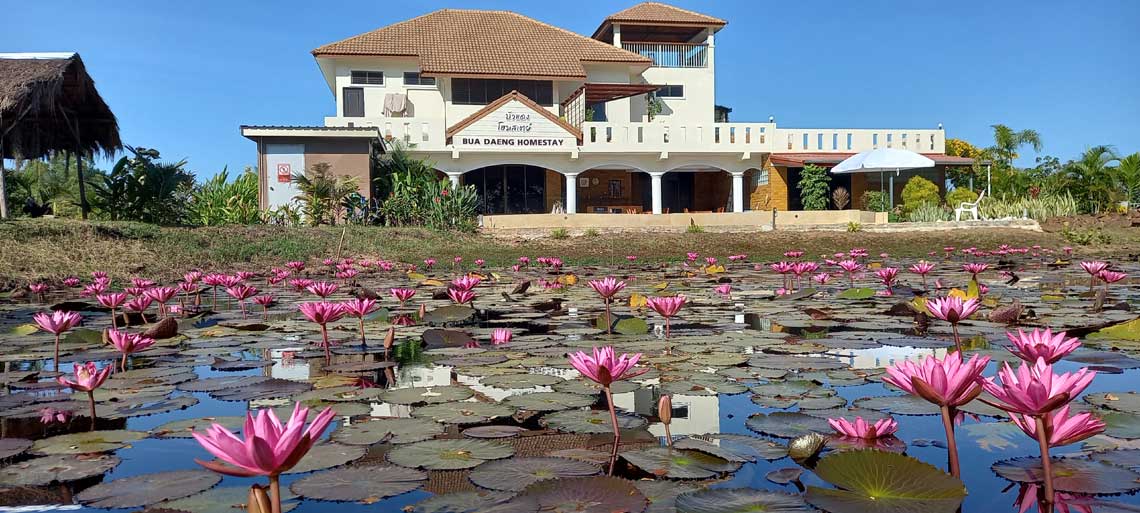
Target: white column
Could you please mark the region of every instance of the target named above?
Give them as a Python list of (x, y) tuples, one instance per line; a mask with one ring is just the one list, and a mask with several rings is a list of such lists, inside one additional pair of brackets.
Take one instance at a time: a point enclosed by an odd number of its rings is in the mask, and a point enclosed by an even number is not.
[(448, 172), (447, 175), (451, 182), (454, 189), (458, 189), (461, 185), (461, 179), (462, 173), (458, 172)]
[(664, 173), (659, 172), (650, 173), (651, 179), (652, 209), (652, 213), (656, 215), (662, 214), (662, 177)]
[(744, 212), (744, 204), (743, 181), (744, 171), (740, 171), (738, 172), (731, 172), (732, 180), (732, 212)]
[(577, 210), (576, 194), (578, 173), (565, 173), (566, 183), (566, 188), (565, 192), (566, 202), (564, 206), (565, 212), (568, 214), (575, 214)]
[(622, 47), (621, 34), (621, 24), (612, 24), (613, 38), (613, 45), (616, 47)]

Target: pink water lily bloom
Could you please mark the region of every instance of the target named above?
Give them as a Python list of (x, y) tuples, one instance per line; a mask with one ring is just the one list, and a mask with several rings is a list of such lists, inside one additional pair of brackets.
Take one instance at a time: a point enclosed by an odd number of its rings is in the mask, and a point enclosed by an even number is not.
[(972, 315), (980, 308), (981, 304), (977, 298), (971, 298), (964, 300), (960, 297), (956, 296), (945, 296), (947, 297), (930, 299), (926, 303), (927, 310), (936, 318), (949, 322), (952, 324), (956, 324)]
[(78, 313), (67, 311), (58, 310), (50, 313), (38, 313), (34, 315), (34, 320), (41, 330), (57, 335), (59, 335), (71, 329), (77, 325), (82, 321), (82, 317)]
[(826, 285), (832, 278), (831, 274), (826, 272), (816, 274), (811, 277), (812, 281), (820, 285)]
[(898, 269), (894, 267), (884, 267), (876, 270), (876, 275), (888, 290), (892, 289), (894, 283), (898, 274)]
[(973, 262), (971, 263), (967, 263), (962, 266), (963, 270), (971, 274), (976, 279), (977, 275), (983, 273), (988, 269), (989, 265), (986, 263)]
[(57, 377), (57, 382), (76, 391), (83, 392), (90, 392), (100, 387), (106, 380), (113, 369), (109, 366), (99, 369), (94, 362), (88, 362), (84, 364), (77, 363), (73, 364), (73, 378), (62, 376)]
[(323, 301), (318, 302), (304, 302), (299, 305), (299, 309), (304, 316), (312, 322), (323, 325), (338, 320), (344, 316), (345, 312), (342, 305), (338, 303)]
[(448, 289), (447, 294), (452, 301), (459, 305), (467, 304), (472, 302), (476, 296), (474, 292), (470, 290), (453, 289)]
[(1128, 274), (1121, 272), (1108, 270), (1106, 269), (1097, 274), (1098, 279), (1099, 278), (1107, 284), (1115, 283), (1123, 280), (1128, 277)]
[(112, 328), (105, 332), (105, 339), (122, 354), (120, 367), (125, 373), (126, 369), (127, 359), (129, 355), (145, 350), (155, 344), (155, 340), (149, 337), (134, 333), (130, 333)]
[(726, 296), (730, 295), (732, 288), (730, 283), (724, 283), (720, 284), (714, 288), (714, 292)]
[(390, 293), (402, 306), (410, 299), (416, 294), (416, 290), (409, 288), (391, 288)]
[(990, 359), (988, 356), (976, 355), (965, 361), (947, 354), (946, 358), (940, 359), (934, 356), (928, 356), (917, 363), (910, 361), (903, 361), (886, 368), (887, 375), (883, 377), (883, 381), (939, 406), (956, 407), (966, 404), (978, 396), (983, 388), (978, 382)]
[(634, 367), (643, 355), (641, 353), (616, 355), (613, 346), (594, 347), (592, 356), (582, 351), (569, 355), (571, 365), (583, 375), (593, 381), (607, 387), (615, 381), (631, 379), (647, 372), (649, 369), (638, 369)]
[(800, 250), (792, 250), (790, 251), (786, 251), (784, 254), (785, 257), (788, 258), (798, 259), (804, 255), (804, 251)]
[(846, 437), (870, 440), (893, 435), (898, 430), (898, 422), (891, 418), (887, 418), (881, 419), (872, 424), (867, 422), (861, 417), (857, 416), (854, 423), (844, 418), (830, 418), (826, 421), (839, 434)]
[(241, 477), (266, 476), (273, 478), (294, 467), (319, 439), (332, 420), (334, 413), (331, 408), (327, 408), (317, 415), (306, 430), (305, 424), (310, 410), (297, 403), (290, 419), (284, 425), (271, 409), (262, 409), (254, 417), (253, 412), (248, 412), (243, 430), (243, 439), (236, 436), (227, 428), (219, 424), (214, 424), (203, 433), (192, 432), (192, 436), (209, 452), (223, 462), (194, 460), (200, 465), (210, 470), (226, 475)]
[(1109, 264), (1103, 261), (1082, 261), (1080, 265), (1087, 273), (1095, 277), (1108, 268)]
[(340, 304), (346, 315), (359, 318), (363, 318), (376, 310), (378, 305), (376, 300), (367, 298), (354, 298), (354, 299), (342, 302)]
[[(1089, 438), (1104, 431), (1106, 423), (1089, 412), (1078, 413), (1070, 416), (1070, 406), (1066, 405), (1048, 414), (1048, 421), (1044, 423), (1046, 427), (1047, 440), (1050, 447), (1058, 447), (1072, 444)], [(1035, 419), (1031, 416), (1016, 414), (1011, 414), (1012, 421), (1026, 434), (1037, 441), (1037, 424)]]
[(1078, 339), (1074, 337), (1066, 338), (1067, 332), (1054, 333), (1048, 328), (1041, 330), (1036, 328), (1029, 334), (1020, 329), (1016, 332), (1006, 332), (1007, 338), (1012, 342), (1013, 347), (1009, 349), (1012, 354), (1027, 362), (1036, 362), (1039, 358), (1050, 364), (1054, 363), (1075, 350), (1081, 345)]
[(590, 280), (588, 284), (597, 294), (607, 301), (611, 299), (622, 290), (626, 287), (626, 283), (610, 276), (599, 280)]
[(677, 314), (687, 301), (687, 298), (683, 295), (665, 297), (649, 297), (646, 301), (648, 307), (660, 315), (665, 319), (665, 337), (668, 338), (670, 334), (670, 326), (671, 318), (677, 315)]
[(513, 339), (513, 332), (508, 328), (497, 328), (492, 331), (491, 338), (493, 345), (502, 345), (507, 344)]
[(326, 299), (337, 291), (339, 287), (338, 284), (326, 282), (316, 282), (307, 286), (306, 290), (324, 299)]
[(1097, 372), (1084, 368), (1071, 373), (1055, 374), (1051, 366), (1043, 359), (1038, 359), (1035, 363), (1023, 362), (1015, 372), (1007, 363), (1003, 363), (998, 372), (1000, 383), (994, 378), (984, 378), (980, 381), (983, 388), (997, 399), (996, 406), (1010, 413), (1039, 416), (1049, 413), (1079, 396), (1089, 386)]
[(451, 281), (448, 288), (466, 291), (471, 291), (480, 284), (482, 280), (480, 278), (473, 276), (461, 276)]

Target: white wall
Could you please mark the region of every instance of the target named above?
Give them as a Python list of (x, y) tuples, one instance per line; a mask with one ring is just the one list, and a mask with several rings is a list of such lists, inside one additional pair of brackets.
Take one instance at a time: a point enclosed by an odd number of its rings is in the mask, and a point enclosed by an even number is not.
[[(642, 76), (646, 83), (661, 85), (683, 85), (684, 98), (660, 98), (664, 105), (663, 112), (652, 121), (671, 122), (713, 123), (715, 116), (715, 83), (713, 68), (676, 68), (654, 67), (645, 71)], [(632, 121), (648, 121), (645, 108), (645, 97), (639, 97), (634, 111), (638, 117)]]
[[(444, 104), (437, 80), (437, 86), (405, 85), (403, 78), (404, 72), (419, 72), (417, 59), (401, 58), (378, 58), (335, 59), (334, 89), (336, 97), (336, 109), (332, 116), (339, 117), (343, 114), (343, 101), (342, 92), (344, 87), (359, 87), (364, 89), (365, 107), (365, 118), (378, 118), (383, 116), (383, 103), (385, 94), (392, 93), (407, 94), (409, 102), (408, 117), (443, 119), (444, 113)], [(351, 73), (353, 71), (380, 71), (384, 73), (384, 85), (351, 84)]]

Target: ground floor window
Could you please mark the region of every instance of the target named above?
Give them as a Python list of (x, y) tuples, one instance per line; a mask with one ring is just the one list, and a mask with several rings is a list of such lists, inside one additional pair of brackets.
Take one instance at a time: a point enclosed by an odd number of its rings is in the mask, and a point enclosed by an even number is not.
[(543, 168), (523, 165), (502, 165), (482, 168), (464, 174), (462, 183), (475, 186), (480, 200), (479, 209), (482, 214), (500, 214), (545, 213), (546, 181), (546, 173)]

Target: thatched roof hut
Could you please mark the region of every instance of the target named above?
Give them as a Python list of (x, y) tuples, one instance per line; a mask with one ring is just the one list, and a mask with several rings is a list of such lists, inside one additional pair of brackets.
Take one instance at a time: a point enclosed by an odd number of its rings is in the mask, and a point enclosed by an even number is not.
[[(54, 152), (63, 151), (78, 155), (113, 154), (123, 148), (116, 118), (99, 94), (80, 57), (74, 53), (27, 54), (0, 54), (0, 217), (7, 217), (6, 189), (3, 177), (3, 158), (39, 158)], [(81, 205), (84, 219), (88, 212), (81, 166), (78, 168)]]
[(78, 54), (0, 54), (0, 155), (10, 158), (18, 155), (24, 158), (39, 158), (55, 151), (81, 152), (86, 155), (114, 153), (122, 148), (117, 122), (113, 113), (101, 97)]

